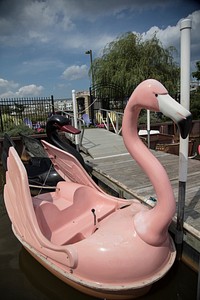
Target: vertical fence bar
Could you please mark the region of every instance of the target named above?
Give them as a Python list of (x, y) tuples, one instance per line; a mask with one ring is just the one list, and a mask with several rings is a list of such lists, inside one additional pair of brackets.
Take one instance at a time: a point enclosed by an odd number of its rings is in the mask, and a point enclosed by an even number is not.
[(55, 114), (54, 101), (53, 95), (51, 95), (51, 101), (52, 109), (52, 113)]
[(110, 129), (110, 123), (109, 116), (109, 112), (107, 109), (106, 114), (107, 129), (109, 132)]
[(1, 128), (1, 132), (5, 131), (4, 130), (3, 127), (3, 123), (2, 116), (1, 107), (0, 109), (0, 118)]
[(118, 135), (119, 133), (119, 115), (116, 111), (115, 115), (116, 113), (116, 131)]

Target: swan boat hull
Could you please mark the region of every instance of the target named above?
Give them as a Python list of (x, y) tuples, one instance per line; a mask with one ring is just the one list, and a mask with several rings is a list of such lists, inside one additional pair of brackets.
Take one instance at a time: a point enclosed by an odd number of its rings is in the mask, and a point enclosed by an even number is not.
[[(21, 243), (34, 258), (53, 274), (67, 284), (82, 292), (95, 297), (111, 299), (127, 299), (136, 298), (147, 293), (153, 283), (163, 277), (173, 264), (176, 254), (173, 242), (169, 235), (163, 244), (156, 247), (148, 244), (141, 240), (134, 229), (133, 220), (138, 211), (150, 209), (136, 200), (119, 199), (105, 194), (90, 178), (80, 164), (76, 162), (74, 157), (55, 147), (45, 142), (49, 154), (57, 158), (57, 168), (65, 166), (68, 160), (68, 167), (70, 167), (69, 158), (71, 158), (71, 174), (74, 161), (79, 169), (79, 177), (72, 177), (73, 182), (65, 175), (65, 181), (59, 182), (56, 191), (31, 197), (28, 185), (26, 171), (17, 153), (12, 146), (9, 151), (8, 168), (4, 193), (5, 204), (12, 224), (12, 228), (15, 235)], [(81, 171), (85, 177), (81, 179)]]
[[(85, 294), (102, 299), (124, 299), (122, 300), (129, 299), (134, 299), (143, 296), (149, 292), (152, 286), (152, 284), (161, 279), (168, 271), (174, 263), (174, 253), (170, 256), (168, 263), (164, 269), (149, 280), (141, 282), (135, 282), (129, 285), (121, 285), (117, 286), (109, 284), (110, 285), (100, 285), (102, 284), (88, 282), (74, 276), (69, 272), (67, 272), (60, 268), (59, 267), (55, 261), (55, 263), (49, 262), (47, 258), (28, 244), (16, 233), (13, 227), (13, 231), (15, 235), (21, 243), (25, 249), (29, 252), (32, 257), (38, 261), (41, 265), (55, 276), (68, 285), (77, 290)], [(172, 248), (172, 254), (176, 250)]]

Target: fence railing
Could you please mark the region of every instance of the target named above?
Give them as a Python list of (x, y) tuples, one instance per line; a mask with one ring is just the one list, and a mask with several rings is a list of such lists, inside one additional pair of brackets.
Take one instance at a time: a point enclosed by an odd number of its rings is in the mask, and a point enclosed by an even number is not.
[(99, 109), (97, 113), (96, 114), (96, 120), (98, 124), (102, 124), (108, 131), (113, 131), (117, 134), (120, 134), (122, 129), (122, 125), (123, 113), (115, 111), (103, 109)]
[(49, 115), (51, 115), (54, 111), (54, 103), (53, 96), (49, 97), (41, 98), (20, 98), (0, 99), (0, 132), (4, 132), (16, 126), (21, 124), (25, 124), (33, 128), (41, 126), (42, 127), (46, 127), (46, 121)]

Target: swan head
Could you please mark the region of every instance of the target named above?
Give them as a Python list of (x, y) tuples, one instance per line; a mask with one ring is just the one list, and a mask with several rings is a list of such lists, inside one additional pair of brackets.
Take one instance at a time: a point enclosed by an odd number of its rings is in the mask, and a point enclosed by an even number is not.
[(48, 120), (46, 126), (47, 135), (50, 134), (54, 133), (52, 132), (57, 132), (58, 130), (69, 133), (74, 134), (79, 134), (80, 132), (81, 131), (77, 129), (70, 124), (70, 120), (68, 118), (61, 115), (52, 115)]
[(147, 79), (138, 85), (134, 91), (131, 97), (133, 97), (134, 101), (134, 106), (136, 105), (139, 107), (144, 108), (158, 112), (162, 112), (166, 116), (170, 118), (178, 125), (180, 132), (182, 138), (186, 138), (191, 128), (192, 120), (192, 116), (190, 112), (181, 105), (169, 95), (167, 90), (159, 81), (152, 79)]

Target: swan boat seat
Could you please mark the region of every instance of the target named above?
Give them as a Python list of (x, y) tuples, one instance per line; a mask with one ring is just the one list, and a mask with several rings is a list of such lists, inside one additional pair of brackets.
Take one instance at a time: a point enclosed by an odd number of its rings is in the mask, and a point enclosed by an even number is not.
[[(34, 235), (37, 241), (42, 240), (42, 245), (46, 239), (54, 245), (61, 246), (75, 243), (89, 236), (99, 228), (99, 223), (108, 216), (121, 207), (133, 203), (133, 200), (120, 199), (118, 201), (113, 197), (100, 192), (94, 186), (84, 185), (79, 183), (68, 181), (62, 181), (58, 183), (55, 192), (50, 192), (31, 197), (26, 170), (14, 147), (10, 147), (8, 161), (8, 170), (6, 174), (7, 180), (5, 188), (5, 194), (7, 199), (12, 199), (12, 201), (6, 201), (6, 206), (13, 224), (17, 224), (16, 230), (21, 236)], [(41, 235), (37, 237), (39, 231)]]
[(50, 202), (43, 199), (42, 195), (34, 198), (34, 203), (35, 211), (38, 223), (43, 235), (53, 243), (60, 245), (72, 244), (89, 236), (97, 230), (99, 222), (112, 213), (118, 208), (116, 202), (110, 202), (98, 191), (87, 186), (83, 186), (72, 183), (68, 183), (60, 182), (57, 186), (56, 191), (53, 196), (53, 200)]

